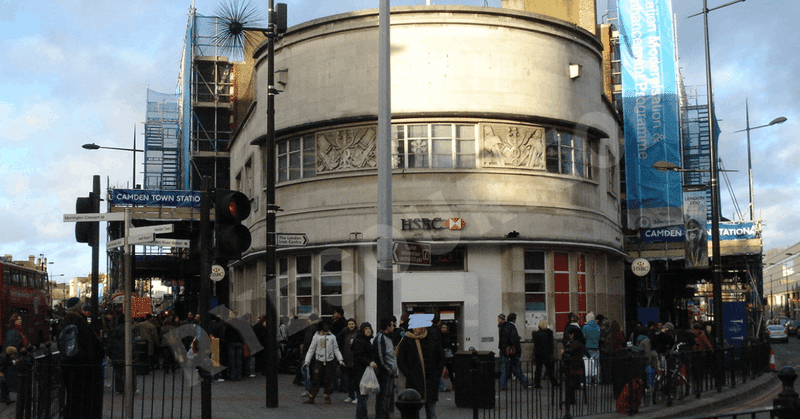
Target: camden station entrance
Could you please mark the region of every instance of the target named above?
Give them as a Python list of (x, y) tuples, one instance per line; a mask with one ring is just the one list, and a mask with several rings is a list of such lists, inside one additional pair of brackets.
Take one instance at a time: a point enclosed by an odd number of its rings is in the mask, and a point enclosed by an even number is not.
[(447, 325), (451, 335), (452, 340), (458, 344), (458, 349), (462, 350), (463, 322), (463, 302), (429, 302), (419, 303), (411, 302), (407, 303), (403, 302), (403, 313), (409, 314), (438, 314), (443, 326)]
[[(682, 248), (673, 252), (662, 243), (662, 249), (654, 251), (627, 251), (631, 257), (626, 272), (626, 309), (629, 325), (634, 321), (639, 320), (646, 324), (648, 320), (673, 323), (676, 327), (683, 328), (691, 327), (694, 322), (714, 322), (712, 286), (713, 276), (712, 268), (687, 268), (681, 254)], [(746, 337), (756, 337), (763, 333), (764, 309), (760, 239), (759, 246), (750, 248), (739, 247), (740, 253), (732, 253), (733, 248), (723, 249), (721, 260), (722, 294), (723, 304), (734, 302), (742, 303), (745, 308), (748, 325)], [(651, 268), (648, 274), (640, 277), (631, 272), (630, 262), (639, 256), (649, 261)]]

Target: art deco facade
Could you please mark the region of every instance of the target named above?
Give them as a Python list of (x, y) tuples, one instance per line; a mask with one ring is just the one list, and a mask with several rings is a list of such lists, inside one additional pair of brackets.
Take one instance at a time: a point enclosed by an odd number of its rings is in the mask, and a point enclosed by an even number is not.
[[(619, 179), (620, 123), (603, 90), (601, 44), (596, 34), (556, 18), (506, 9), (453, 6), (417, 6), (391, 8), (392, 179), (394, 240), (431, 244), (431, 266), (395, 265), (393, 313), (417, 310), (436, 312), (456, 326), (460, 346), (488, 350), (496, 348), (496, 314), (516, 312), (521, 335), (529, 337), (542, 317), (561, 332), (568, 312), (596, 311), (622, 322), (625, 318)], [(278, 280), (268, 288), (282, 316), (330, 315), (334, 307), (343, 306), (347, 317), (375, 322), (377, 193), (376, 146), (378, 96), (378, 10), (368, 10), (321, 18), (292, 27), (276, 44), (275, 67), (280, 94), (276, 97), (277, 232), (307, 234), (308, 244), (278, 248)], [(264, 267), (265, 219), (264, 168), (267, 90), (266, 47), (255, 51), (255, 100), (233, 139), (230, 150), (231, 186), (253, 197), (253, 212), (246, 222), (255, 240), (243, 259), (231, 265), (231, 305), (241, 313), (263, 314), (265, 307)]]

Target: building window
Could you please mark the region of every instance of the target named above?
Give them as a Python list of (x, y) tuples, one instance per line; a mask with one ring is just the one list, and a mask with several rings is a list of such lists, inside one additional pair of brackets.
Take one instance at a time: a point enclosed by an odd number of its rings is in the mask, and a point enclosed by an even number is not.
[(616, 193), (617, 185), (617, 170), (618, 168), (616, 158), (609, 147), (606, 151), (608, 160), (607, 183), (607, 191), (610, 193)]
[(288, 261), (285, 257), (278, 260), (278, 265), (279, 303), (279, 316), (290, 316), (289, 307), (289, 288), (288, 265)]
[(553, 254), (554, 260), (554, 265), (553, 284), (556, 321), (556, 331), (563, 331), (568, 323), (570, 310), (570, 283), (569, 260), (569, 254), (564, 252), (556, 252)]
[(407, 265), (409, 272), (442, 271), (466, 272), (466, 248), (462, 246), (455, 246), (457, 247), (431, 245), (431, 266)]
[(525, 294), (526, 312), (531, 313), (542, 313), (546, 314), (547, 310), (546, 301), (545, 266), (545, 256), (544, 252), (538, 251), (525, 251), (524, 256)]
[(304, 178), (314, 177), (316, 170), (316, 156), (314, 135), (291, 139), (277, 143), (277, 149), (276, 153), (277, 161), (277, 181), (282, 182)]
[(545, 134), (546, 156), (546, 167), (548, 172), (577, 176), (589, 179), (592, 179), (592, 156), (591, 149), (586, 139), (577, 135), (552, 129), (548, 129)]
[(393, 155), (393, 167), (398, 168), (474, 168), (476, 164), (476, 126), (472, 124), (414, 124), (410, 125), (396, 125), (392, 127)]
[(296, 278), (295, 285), (296, 311), (297, 315), (310, 315), (313, 310), (312, 279), (311, 262), (312, 258), (309, 254), (305, 256), (298, 256), (296, 259)]
[(578, 310), (578, 315), (583, 319), (587, 311), (586, 275), (586, 254), (577, 254), (577, 276)]
[(333, 313), (336, 308), (342, 307), (342, 256), (340, 251), (326, 252), (320, 255), (320, 292), (321, 310), (320, 308), (321, 317), (332, 317)]

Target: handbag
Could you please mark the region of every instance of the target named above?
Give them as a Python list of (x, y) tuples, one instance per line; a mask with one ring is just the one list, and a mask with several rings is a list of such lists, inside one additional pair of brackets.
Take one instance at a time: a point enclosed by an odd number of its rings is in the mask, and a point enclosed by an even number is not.
[(516, 353), (516, 349), (513, 345), (506, 347), (506, 356), (511, 356), (515, 354)]
[(375, 374), (374, 369), (368, 366), (365, 371), (361, 379), (359, 388), (360, 394), (365, 395), (372, 394), (376, 394), (380, 392), (380, 386), (377, 378)]

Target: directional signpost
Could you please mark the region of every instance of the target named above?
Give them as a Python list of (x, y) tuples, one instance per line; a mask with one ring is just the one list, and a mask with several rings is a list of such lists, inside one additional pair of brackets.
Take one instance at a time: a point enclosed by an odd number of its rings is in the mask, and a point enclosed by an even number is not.
[(300, 246), (306, 246), (308, 243), (308, 236), (304, 233), (294, 233), (290, 234), (288, 233), (284, 234), (280, 233), (276, 235), (276, 242), (277, 246), (293, 247)]
[(428, 266), (431, 266), (431, 246), (427, 244), (407, 242), (394, 242), (392, 248), (393, 262), (397, 264)]
[(63, 214), (63, 222), (85, 222), (108, 221), (124, 221), (124, 213), (86, 213), (82, 214)]

